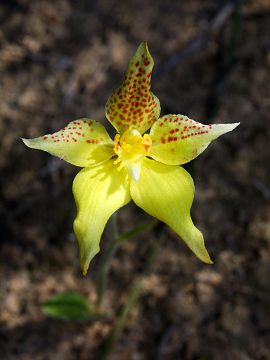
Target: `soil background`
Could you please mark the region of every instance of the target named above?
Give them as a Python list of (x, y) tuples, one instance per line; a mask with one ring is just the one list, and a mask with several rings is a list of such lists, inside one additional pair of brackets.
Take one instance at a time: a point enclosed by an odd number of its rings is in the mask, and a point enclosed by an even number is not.
[[(161, 102), (162, 114), (181, 113), (204, 123), (242, 122), (237, 129), (215, 141), (204, 153), (187, 166), (195, 181), (196, 195), (192, 211), (194, 221), (204, 234), (208, 249), (214, 261), (212, 266), (202, 265), (169, 228), (163, 229), (163, 243), (151, 271), (143, 276), (142, 294), (128, 318), (124, 330), (112, 348), (108, 359), (133, 359), (270, 360), (270, 145), (270, 0), (238, 1), (234, 12), (230, 12), (231, 1), (224, 1), (84, 0), (73, 1), (63, 0), (45, 1), (7, 0), (0, 3), (0, 216), (1, 233), (0, 254), (0, 358), (4, 360), (53, 359), (98, 359), (100, 349), (114, 323), (115, 317), (125, 303), (132, 281), (143, 273), (149, 250), (159, 235), (159, 227), (124, 242), (114, 257), (102, 309), (110, 318), (92, 323), (69, 322), (49, 318), (42, 313), (40, 305), (53, 295), (68, 291), (76, 291), (94, 302), (97, 269), (110, 237), (106, 230), (102, 240), (102, 249), (93, 262), (86, 278), (80, 272), (78, 250), (71, 228), (76, 211), (71, 189), (73, 179), (78, 169), (44, 153), (26, 148), (19, 137), (33, 137), (58, 130), (70, 121), (83, 117), (89, 117), (103, 122), (113, 136), (113, 131), (105, 121), (104, 105), (111, 92), (121, 83), (129, 58), (141, 41), (147, 40), (155, 63), (152, 87)], [(151, 218), (131, 204), (119, 211), (118, 224), (121, 232), (129, 230)]]

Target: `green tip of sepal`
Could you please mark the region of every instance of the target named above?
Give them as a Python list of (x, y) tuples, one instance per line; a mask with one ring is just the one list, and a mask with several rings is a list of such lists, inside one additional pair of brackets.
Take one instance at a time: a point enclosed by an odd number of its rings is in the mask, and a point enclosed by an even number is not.
[(86, 276), (88, 271), (89, 265), (90, 264), (85, 263), (87, 262), (81, 261), (81, 265), (80, 263), (81, 269), (83, 276)]
[(144, 42), (141, 42), (137, 49), (137, 51), (142, 51), (147, 52), (148, 50), (149, 52), (148, 47), (147, 41), (142, 41)]
[(199, 250), (196, 252), (195, 253), (199, 259), (203, 262), (207, 264), (213, 264), (213, 263), (212, 259), (211, 259), (209, 254), (204, 245), (203, 243), (203, 245), (200, 250)]
[(190, 222), (191, 226), (191, 231), (190, 236), (186, 237), (185, 241), (190, 248), (198, 258), (199, 259), (204, 263), (209, 264), (213, 264), (213, 262), (206, 248), (203, 236), (201, 232), (194, 226), (192, 222)]
[(210, 265), (214, 264), (214, 263), (210, 257), (210, 255), (208, 259), (204, 261), (205, 263)]
[(80, 264), (81, 270), (83, 275), (86, 276), (89, 268), (89, 266), (92, 260), (99, 251), (99, 247), (97, 250), (93, 250), (87, 254), (88, 253), (83, 252), (80, 257)]
[(216, 138), (222, 135), (232, 131), (237, 127), (239, 126), (240, 122), (236, 123), (222, 124), (213, 124), (212, 127), (213, 130), (216, 135), (215, 138)]
[(150, 62), (154, 64), (154, 61), (149, 50), (147, 41), (142, 42), (141, 44), (143, 51), (148, 59), (150, 60)]
[(44, 150), (45, 150), (44, 147), (41, 146), (41, 142), (40, 139), (42, 138), (35, 138), (31, 139), (21, 138), (21, 139), (26, 146), (33, 149)]
[[(238, 123), (225, 124), (227, 125), (227, 132), (229, 132), (233, 130), (240, 125), (240, 122), (236, 122)], [(216, 125), (218, 125), (217, 123)]]
[(22, 141), (26, 146), (31, 147), (31, 139), (21, 138)]
[(129, 69), (131, 70), (136, 62), (138, 61), (141, 62), (142, 55), (145, 59), (149, 60), (148, 61), (148, 65), (147, 63), (145, 64), (142, 63), (142, 67), (146, 68), (149, 67), (152, 69), (154, 64), (154, 62), (149, 50), (147, 41), (142, 41), (144, 42), (141, 42), (132, 58), (131, 59), (129, 65)]
[(149, 53), (148, 45), (147, 41), (143, 41), (140, 45), (146, 53)]

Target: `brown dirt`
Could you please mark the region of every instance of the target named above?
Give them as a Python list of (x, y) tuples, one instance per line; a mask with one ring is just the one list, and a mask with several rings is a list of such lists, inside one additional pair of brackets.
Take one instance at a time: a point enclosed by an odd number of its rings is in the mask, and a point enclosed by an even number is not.
[[(104, 105), (109, 95), (121, 81), (129, 57), (141, 41), (147, 39), (158, 70), (169, 55), (178, 52), (195, 36), (204, 32), (224, 1), (128, 1), (122, 0), (76, 1), (61, 0), (49, 1), (5, 0), (0, 5), (0, 214), (1, 233), (0, 256), (0, 357), (5, 360), (52, 359), (96, 359), (101, 345), (112, 326), (114, 317), (125, 302), (130, 283), (142, 271), (149, 248), (155, 241), (156, 233), (152, 231), (122, 245), (114, 260), (103, 307), (111, 316), (110, 320), (87, 324), (57, 321), (46, 317), (41, 313), (40, 304), (54, 294), (69, 290), (78, 291), (91, 301), (95, 300), (95, 275), (101, 258), (97, 256), (87, 277), (83, 278), (79, 269), (78, 251), (72, 231), (72, 222), (76, 212), (71, 190), (71, 184), (77, 169), (43, 153), (26, 149), (18, 138), (32, 137), (59, 129), (69, 121), (85, 116), (104, 121)], [(270, 127), (269, 113), (270, 107), (270, 5), (268, 0), (244, 2), (240, 31), (233, 64), (224, 76), (221, 64), (231, 25), (230, 18), (222, 30), (198, 52), (155, 79), (152, 87), (162, 103), (162, 113), (183, 113), (202, 122), (242, 122), (237, 130), (213, 143), (202, 155), (187, 167), (194, 177), (196, 188), (196, 198), (193, 208), (193, 219), (204, 234), (208, 248), (215, 262), (211, 267), (199, 262), (169, 229), (165, 234), (166, 240), (152, 270), (143, 280), (143, 292), (111, 354), (110, 359), (174, 359), (270, 360), (270, 319), (269, 315), (270, 283), (270, 177), (269, 173), (270, 153), (269, 143)], [(119, 212), (119, 226), (122, 231), (147, 220), (148, 216), (131, 204)], [(218, 105), (214, 114), (213, 103)]]

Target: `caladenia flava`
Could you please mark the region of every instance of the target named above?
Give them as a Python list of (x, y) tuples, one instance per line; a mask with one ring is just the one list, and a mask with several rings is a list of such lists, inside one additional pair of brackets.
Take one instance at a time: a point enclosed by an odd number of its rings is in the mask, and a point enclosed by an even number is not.
[(70, 122), (66, 127), (55, 133), (32, 139), (21, 139), (28, 147), (46, 151), (74, 165), (84, 168), (76, 176), (73, 183), (73, 192), (77, 206), (77, 214), (74, 224), (74, 230), (79, 243), (82, 274), (86, 274), (91, 260), (99, 251), (100, 239), (107, 221), (114, 212), (132, 200), (141, 208), (154, 217), (170, 226), (197, 256), (205, 263), (213, 263), (205, 247), (203, 236), (193, 223), (190, 214), (190, 210), (194, 196), (194, 186), (191, 175), (179, 165), (189, 162), (200, 154), (212, 141), (221, 135), (233, 130), (240, 123), (204, 125), (183, 115), (167, 115), (160, 117), (160, 107), (159, 100), (151, 91), (151, 76), (154, 63), (147, 46), (143, 41), (131, 59), (123, 83), (109, 98), (105, 107), (106, 117), (117, 131), (113, 141), (103, 126), (95, 120), (85, 118)]

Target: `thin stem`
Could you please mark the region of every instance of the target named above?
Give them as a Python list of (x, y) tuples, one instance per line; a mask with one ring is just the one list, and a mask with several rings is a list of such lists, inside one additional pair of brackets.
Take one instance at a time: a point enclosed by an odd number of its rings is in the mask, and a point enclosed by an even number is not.
[(96, 306), (100, 306), (102, 302), (109, 272), (111, 267), (112, 259), (120, 244), (126, 240), (131, 238), (145, 231), (150, 229), (155, 226), (159, 222), (156, 220), (152, 220), (146, 223), (141, 224), (132, 230), (124, 233), (118, 236), (118, 231), (115, 217), (113, 221), (110, 225), (111, 226), (110, 233), (112, 235), (112, 239), (110, 244), (107, 249), (104, 253), (102, 262), (99, 269), (97, 283), (97, 297)]
[(136, 236), (137, 235), (145, 231), (150, 229), (155, 226), (158, 222), (158, 221), (154, 219), (146, 223), (141, 224), (134, 228), (133, 230), (129, 231), (126, 232), (118, 236), (117, 241), (119, 244), (126, 240)]
[(117, 242), (118, 237), (117, 214), (113, 214), (113, 215), (110, 220), (109, 225), (109, 232), (111, 236), (111, 242), (108, 247), (104, 252), (102, 260), (102, 262), (100, 265), (98, 274), (97, 279), (97, 297), (96, 306), (100, 306), (103, 299), (103, 297), (107, 280), (107, 278), (111, 265), (112, 260), (118, 245)]
[(137, 301), (140, 295), (141, 287), (141, 283), (140, 279), (136, 281), (135, 280), (131, 288), (126, 305), (123, 308), (117, 319), (111, 332), (102, 350), (102, 352), (99, 358), (99, 360), (103, 360), (107, 359), (113, 345), (117, 339), (120, 335), (123, 329), (128, 316), (134, 305)]
[(157, 255), (161, 247), (162, 243), (162, 240), (160, 236), (159, 238), (155, 243), (150, 252), (148, 258), (144, 273), (134, 280), (131, 288), (129, 294), (127, 302), (122, 309), (116, 320), (114, 325), (109, 335), (109, 336), (105, 342), (100, 355), (99, 360), (105, 360), (107, 359), (114, 344), (121, 334), (125, 325), (127, 317), (136, 303), (140, 296), (141, 292), (141, 287), (143, 278), (146, 274), (150, 272)]

